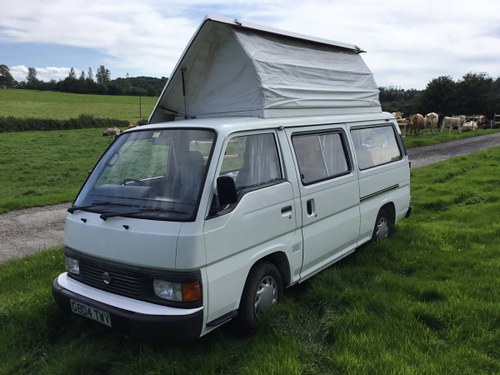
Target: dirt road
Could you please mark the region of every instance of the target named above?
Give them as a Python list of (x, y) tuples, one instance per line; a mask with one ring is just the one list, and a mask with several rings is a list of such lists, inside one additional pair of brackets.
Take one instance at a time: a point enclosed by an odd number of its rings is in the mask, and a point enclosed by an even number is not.
[(500, 146), (500, 133), (494, 133), (488, 135), (464, 139), (431, 146), (426, 146), (408, 150), (409, 156), (412, 164), (412, 168), (416, 168), (421, 167), (448, 159), (452, 157), (456, 157), (466, 155), (471, 153), (488, 149), (493, 147)]
[[(66, 215), (66, 210), (71, 204), (67, 203), (58, 205), (15, 211), (0, 215), (0, 263), (34, 253), (43, 249), (61, 245), (63, 240), (64, 219)], [(445, 160), (452, 157), (464, 155), (500, 145), (500, 132), (488, 135), (461, 140), (437, 145), (418, 148), (409, 150), (412, 167), (416, 168)]]

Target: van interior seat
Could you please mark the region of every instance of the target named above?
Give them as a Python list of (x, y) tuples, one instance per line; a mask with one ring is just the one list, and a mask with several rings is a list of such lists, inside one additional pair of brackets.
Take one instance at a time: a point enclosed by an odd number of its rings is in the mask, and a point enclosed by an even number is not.
[(199, 151), (189, 151), (187, 154), (180, 158), (177, 169), (174, 175), (173, 182), (173, 197), (184, 203), (195, 203), (196, 201), (203, 175), (204, 165), (203, 166), (204, 160), (202, 153)]

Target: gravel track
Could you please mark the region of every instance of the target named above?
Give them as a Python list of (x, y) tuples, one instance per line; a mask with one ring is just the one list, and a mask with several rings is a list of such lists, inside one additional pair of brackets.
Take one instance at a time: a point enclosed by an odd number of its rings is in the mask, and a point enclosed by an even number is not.
[[(70, 203), (56, 205), (43, 207), (37, 207), (0, 214), (0, 264), (13, 259), (20, 258), (44, 249), (62, 245), (63, 241), (64, 220)], [(442, 144), (417, 148), (408, 150), (413, 169), (445, 160), (452, 157), (460, 156), (494, 147), (500, 146), (500, 132), (487, 135), (455, 141)]]

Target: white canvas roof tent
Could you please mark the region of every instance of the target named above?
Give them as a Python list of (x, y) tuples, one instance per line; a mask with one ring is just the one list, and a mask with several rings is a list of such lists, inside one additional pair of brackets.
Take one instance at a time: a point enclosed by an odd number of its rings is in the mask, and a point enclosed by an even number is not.
[(381, 112), (377, 86), (370, 71), (359, 54), (363, 51), (356, 46), (300, 35), (224, 18), (207, 16), (201, 24), (183, 53), (163, 91), (148, 122), (153, 123), (191, 118), (252, 116), (265, 118), (295, 116)]

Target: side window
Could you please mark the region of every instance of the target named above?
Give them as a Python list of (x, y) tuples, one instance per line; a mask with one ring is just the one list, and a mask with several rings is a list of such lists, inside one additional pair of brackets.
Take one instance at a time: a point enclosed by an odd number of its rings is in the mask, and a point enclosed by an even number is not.
[(312, 134), (294, 135), (292, 138), (293, 145), (299, 166), (302, 183), (305, 185), (319, 181), (349, 173), (350, 168), (342, 133), (338, 132), (332, 132), (330, 133)]
[(393, 161), (401, 160), (402, 154), (398, 144), (395, 132), (393, 127), (389, 125), (385, 126), (353, 129), (351, 131), (359, 166), (361, 170), (389, 163)]
[(229, 141), (225, 152), (220, 175), (230, 175), (235, 181), (237, 190), (249, 187), (254, 187), (267, 184), (282, 179), (282, 173), (278, 154), (277, 145), (275, 141), (274, 134), (270, 133), (240, 136), (233, 138)]

